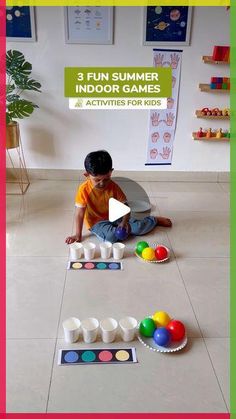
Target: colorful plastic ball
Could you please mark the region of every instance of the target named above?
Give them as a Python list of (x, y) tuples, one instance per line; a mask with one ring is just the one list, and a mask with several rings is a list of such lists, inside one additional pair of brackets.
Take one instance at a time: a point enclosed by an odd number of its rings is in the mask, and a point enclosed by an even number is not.
[(169, 344), (171, 340), (171, 335), (169, 331), (164, 327), (160, 327), (155, 330), (154, 335), (153, 337), (156, 344), (160, 346), (165, 346)]
[(142, 258), (145, 260), (151, 261), (155, 259), (155, 253), (154, 249), (150, 248), (151, 247), (146, 247), (142, 252)]
[(168, 331), (169, 331), (171, 335), (171, 339), (174, 341), (179, 341), (183, 339), (185, 335), (185, 327), (183, 323), (178, 320), (172, 320), (166, 327)]
[(157, 246), (155, 250), (155, 256), (157, 260), (162, 260), (167, 258), (168, 257), (168, 253), (167, 249), (163, 246)]
[(128, 237), (128, 233), (127, 230), (123, 227), (117, 227), (115, 231), (115, 236), (118, 237), (116, 238), (120, 240), (124, 240)]
[(142, 251), (146, 248), (150, 246), (149, 245), (146, 241), (141, 241), (137, 243), (136, 248), (136, 252), (140, 255), (142, 255)]
[(159, 311), (155, 313), (154, 314), (152, 317), (156, 325), (156, 327), (164, 327), (168, 325), (170, 323), (171, 319), (168, 314), (164, 311)]
[(148, 337), (152, 337), (156, 328), (155, 323), (151, 318), (144, 318), (140, 323), (139, 330), (141, 335)]

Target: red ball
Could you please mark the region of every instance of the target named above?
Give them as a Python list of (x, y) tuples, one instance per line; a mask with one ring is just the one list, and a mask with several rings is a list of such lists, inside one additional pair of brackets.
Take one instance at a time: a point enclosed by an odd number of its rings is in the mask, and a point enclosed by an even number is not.
[(168, 257), (168, 253), (167, 249), (163, 246), (157, 246), (155, 250), (155, 256), (157, 260), (162, 260), (167, 258)]
[(185, 335), (185, 327), (183, 323), (178, 320), (172, 320), (166, 327), (169, 331), (171, 335), (172, 341), (179, 341), (183, 339)]

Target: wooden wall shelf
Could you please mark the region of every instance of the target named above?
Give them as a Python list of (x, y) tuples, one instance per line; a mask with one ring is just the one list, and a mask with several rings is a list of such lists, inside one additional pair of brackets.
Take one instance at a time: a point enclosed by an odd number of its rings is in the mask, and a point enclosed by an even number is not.
[(202, 61), (203, 59), (204, 63), (211, 64), (228, 65), (231, 64), (227, 61), (217, 61), (213, 60), (212, 56), (202, 56)]
[(230, 118), (230, 116), (226, 116), (220, 115), (222, 116), (205, 115), (201, 113), (201, 110), (196, 110), (195, 115), (196, 113), (197, 118), (209, 119), (222, 120), (229, 120)]
[(197, 132), (193, 132), (192, 135), (192, 136), (194, 140), (205, 141), (227, 141), (231, 140), (227, 137), (220, 137), (222, 138), (212, 137), (209, 138), (205, 137), (197, 137)]
[(203, 92), (210, 92), (215, 93), (215, 92), (219, 93), (217, 92), (223, 93), (230, 92), (230, 89), (211, 89), (210, 84), (206, 84), (200, 83), (199, 85), (199, 89)]

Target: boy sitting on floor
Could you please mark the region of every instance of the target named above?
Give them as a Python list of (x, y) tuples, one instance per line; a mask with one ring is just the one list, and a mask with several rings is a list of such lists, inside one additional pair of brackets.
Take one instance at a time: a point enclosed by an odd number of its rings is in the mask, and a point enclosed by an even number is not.
[(88, 230), (94, 234), (102, 241), (108, 241), (112, 243), (118, 241), (115, 231), (118, 226), (126, 229), (128, 234), (137, 235), (144, 235), (150, 232), (157, 226), (171, 227), (172, 224), (170, 219), (162, 217), (147, 216), (141, 220), (137, 220), (133, 218), (128, 214), (114, 222), (109, 222), (108, 217), (109, 199), (113, 198), (127, 205), (127, 198), (119, 186), (111, 180), (112, 170), (112, 159), (110, 155), (107, 151), (101, 150), (89, 153), (86, 157), (84, 162), (87, 180), (78, 187), (75, 200), (76, 211), (75, 218), (75, 226), (76, 234), (72, 236), (67, 237), (65, 241), (69, 244), (82, 241), (82, 231), (84, 219)]

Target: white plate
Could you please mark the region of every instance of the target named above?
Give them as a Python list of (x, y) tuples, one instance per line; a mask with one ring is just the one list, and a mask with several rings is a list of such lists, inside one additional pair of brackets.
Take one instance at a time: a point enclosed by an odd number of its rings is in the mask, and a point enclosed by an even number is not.
[(165, 261), (169, 260), (170, 256), (170, 252), (169, 248), (161, 244), (153, 244), (149, 246), (152, 247), (154, 249), (159, 245), (164, 247), (167, 251), (168, 255), (167, 254), (167, 258), (160, 260), (151, 260), (151, 261), (143, 259), (142, 256), (140, 256), (136, 251), (135, 254), (138, 258), (144, 262), (151, 263), (158, 263), (167, 262)]
[(138, 213), (141, 212), (145, 212), (151, 209), (151, 204), (145, 201), (128, 201), (127, 203), (133, 213), (134, 212)]
[(171, 344), (167, 346), (160, 346), (156, 344), (153, 338), (141, 336), (138, 330), (138, 338), (141, 343), (146, 347), (151, 350), (156, 352), (167, 353), (171, 353), (179, 351), (185, 347), (187, 343), (187, 336), (184, 337), (181, 341), (175, 342), (171, 342)]

